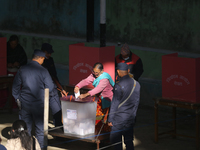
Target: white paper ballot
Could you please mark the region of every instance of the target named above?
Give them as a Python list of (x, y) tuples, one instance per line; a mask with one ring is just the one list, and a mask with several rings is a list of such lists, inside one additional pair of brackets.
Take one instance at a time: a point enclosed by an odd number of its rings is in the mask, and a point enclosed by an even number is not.
[(77, 97), (80, 96), (80, 92), (79, 90), (76, 94), (75, 92), (75, 98), (79, 98)]

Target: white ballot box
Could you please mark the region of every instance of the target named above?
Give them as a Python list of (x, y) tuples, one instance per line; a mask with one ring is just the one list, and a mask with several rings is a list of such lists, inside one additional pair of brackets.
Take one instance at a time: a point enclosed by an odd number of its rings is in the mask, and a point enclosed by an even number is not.
[(98, 98), (96, 97), (90, 97), (92, 96), (82, 99), (77, 99), (72, 95), (68, 95), (70, 96), (62, 97), (60, 98), (62, 107), (63, 123), (64, 133), (68, 133), (78, 135), (85, 135), (92, 134), (95, 132), (95, 128), (96, 114), (97, 102)]

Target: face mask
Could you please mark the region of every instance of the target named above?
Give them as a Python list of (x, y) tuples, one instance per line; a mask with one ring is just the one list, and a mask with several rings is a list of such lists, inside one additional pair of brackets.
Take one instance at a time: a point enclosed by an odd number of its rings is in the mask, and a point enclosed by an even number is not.
[(123, 58), (124, 60), (128, 60), (129, 58), (128, 56), (127, 58)]

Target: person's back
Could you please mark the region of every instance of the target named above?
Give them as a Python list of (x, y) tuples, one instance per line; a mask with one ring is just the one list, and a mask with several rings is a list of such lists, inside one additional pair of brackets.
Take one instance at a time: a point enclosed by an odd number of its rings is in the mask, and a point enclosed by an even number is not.
[[(119, 85), (123, 93), (122, 94), (121, 100), (120, 103), (121, 105), (118, 106), (118, 110), (116, 114), (115, 119), (119, 118), (123, 124), (127, 126), (128, 125), (134, 123), (135, 123), (134, 120), (136, 116), (137, 110), (139, 104), (140, 94), (140, 86), (139, 82), (138, 82), (132, 78), (129, 77), (129, 75), (125, 75), (127, 76), (122, 77), (118, 83), (115, 83)], [(127, 100), (126, 101), (126, 102), (123, 101)]]
[(35, 135), (39, 142), (41, 147), (43, 148), (44, 144), (43, 140), (44, 140), (43, 130), (44, 118), (44, 92), (45, 88), (49, 88), (49, 92), (53, 91), (54, 85), (52, 79), (48, 72), (45, 68), (41, 66), (45, 58), (45, 53), (40, 50), (36, 49), (34, 52), (32, 60), (29, 64), (26, 65), (21, 67), (18, 71), (14, 79), (12, 89), (12, 94), (15, 99), (19, 101), (19, 103), (21, 102), (20, 118), (24, 120), (27, 124), (29, 134), (31, 135), (32, 125), (33, 121), (34, 122), (35, 128)]
[(11, 131), (10, 133), (11, 137), (7, 142), (6, 146), (4, 146), (8, 149), (6, 150), (41, 150), (40, 146), (36, 138), (29, 136), (27, 129), (26, 123), (22, 120), (18, 120), (14, 122), (12, 126)]
[(127, 150), (134, 150), (133, 139), (133, 129), (135, 122), (136, 115), (139, 103), (140, 95), (140, 84), (134, 79), (130, 77), (129, 78), (128, 71), (129, 73), (128, 65), (125, 63), (119, 63), (117, 68), (117, 72), (120, 78), (118, 83), (116, 83), (114, 89), (114, 93), (111, 105), (111, 107), (108, 120), (108, 125), (112, 127), (112, 131), (110, 135), (110, 140), (112, 144), (116, 144), (114, 146), (116, 150), (122, 150), (122, 136), (124, 137), (124, 141)]
[[(43, 67), (35, 61), (31, 61), (30, 63), (26, 65), (21, 67), (16, 76), (16, 79), (23, 80), (23, 85), (22, 83), (21, 91), (19, 99), (24, 103), (27, 105), (31, 105), (38, 103), (43, 104), (44, 94), (44, 89), (46, 88), (44, 83), (48, 84), (53, 84), (46, 81), (44, 80), (47, 79), (48, 81), (46, 74), (48, 74), (48, 71)], [(16, 80), (14, 80), (13, 85), (15, 85), (15, 82), (19, 82)], [(15, 93), (15, 90), (19, 90), (17, 89), (13, 89), (13, 93)], [(34, 102), (35, 103), (30, 103), (30, 102)], [(53, 86), (49, 86), (47, 87), (51, 87)], [(52, 89), (49, 90), (52, 91)], [(31, 107), (33, 106), (29, 106)]]

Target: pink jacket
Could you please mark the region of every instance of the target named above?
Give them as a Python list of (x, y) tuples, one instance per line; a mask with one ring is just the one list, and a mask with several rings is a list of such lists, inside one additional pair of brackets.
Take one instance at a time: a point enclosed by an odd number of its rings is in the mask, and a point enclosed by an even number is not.
[[(96, 94), (101, 93), (101, 97), (102, 96), (106, 99), (110, 101), (111, 101), (113, 96), (113, 91), (112, 93), (113, 88), (108, 79), (102, 79), (97, 86), (98, 87), (96, 87), (88, 92), (91, 96), (95, 95)], [(96, 78), (92, 75), (94, 74), (90, 74), (86, 79), (84, 79), (77, 84), (76, 86), (80, 88), (80, 89), (85, 86), (89, 85), (90, 83), (94, 83), (93, 82)]]

